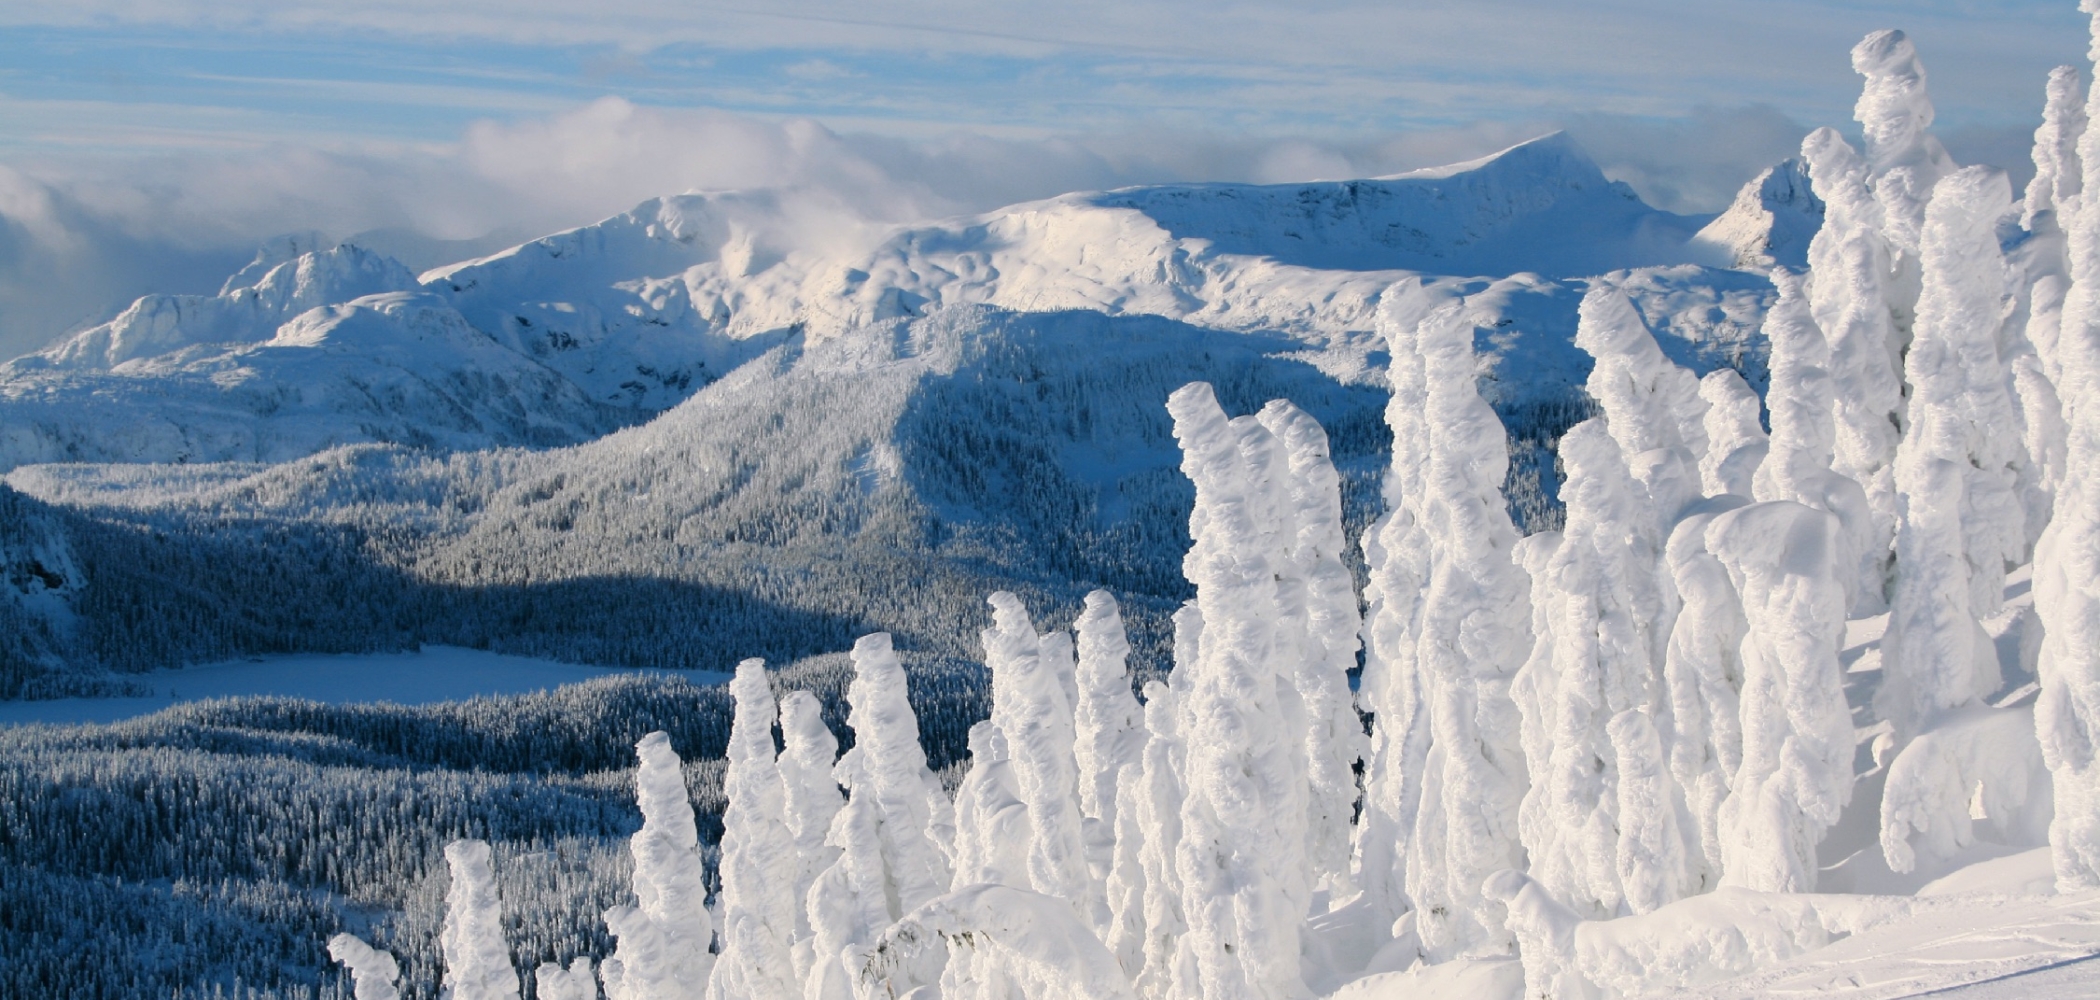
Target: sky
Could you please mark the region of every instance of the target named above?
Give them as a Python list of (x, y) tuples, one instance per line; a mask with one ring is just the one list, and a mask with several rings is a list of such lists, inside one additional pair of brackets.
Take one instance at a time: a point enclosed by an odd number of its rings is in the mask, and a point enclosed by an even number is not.
[(420, 267), (596, 220), (651, 196), (693, 189), (784, 187), (814, 193), (868, 220), (897, 221), (976, 211), (1073, 190), (1178, 180), (1279, 182), (1375, 175), (1474, 157), (1562, 127), (1658, 208), (1716, 212), (1748, 177), (1791, 152), (1811, 126), (1848, 124), (1858, 85), (1846, 52), (1868, 30), (1898, 26), (1913, 35), (1928, 67), (1942, 134), (1959, 160), (2008, 167), (2019, 183), (2048, 68), (2083, 61), (2087, 26), (2072, 0), (1583, 0), (1183, 2), (1071, 0), (1057, 4), (920, 0), (797, 3), (507, 0), (9, 0), (0, 6), (0, 358), (31, 349), (148, 291), (209, 292), (271, 235), (311, 230), (383, 244)]

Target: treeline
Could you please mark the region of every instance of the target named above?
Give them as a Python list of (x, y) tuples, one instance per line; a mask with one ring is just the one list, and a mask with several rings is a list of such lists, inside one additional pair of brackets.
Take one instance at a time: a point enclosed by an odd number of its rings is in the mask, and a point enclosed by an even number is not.
[[(0, 995), (77, 997), (198, 996), (330, 997), (347, 994), (321, 947), (339, 929), (363, 934), (401, 958), (408, 996), (435, 997), (446, 875), (442, 845), (460, 836), (494, 843), (516, 965), (610, 952), (600, 914), (629, 896), (626, 839), (639, 824), (631, 786), (635, 739), (653, 730), (668, 731), (689, 762), (686, 774), (706, 844), (719, 840), (724, 750), (731, 712), (727, 692), (672, 676), (614, 676), (537, 694), (429, 706), (327, 705), (284, 699), (238, 699), (182, 705), (142, 719), (106, 726), (30, 726), (0, 731), (0, 926), (11, 960), (0, 964)], [(988, 689), (978, 664), (911, 656), (912, 698), (933, 765), (957, 780), (968, 727), (988, 715)], [(778, 686), (816, 692), (841, 739), (849, 663), (842, 655), (816, 658), (778, 671)]]

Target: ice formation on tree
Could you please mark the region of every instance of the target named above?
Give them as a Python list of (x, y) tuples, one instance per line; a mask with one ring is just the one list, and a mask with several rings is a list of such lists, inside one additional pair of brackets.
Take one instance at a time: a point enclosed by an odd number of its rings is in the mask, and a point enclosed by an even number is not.
[(1894, 266), (1899, 292), (1889, 300), (1898, 311), (1898, 328), (1907, 326), (1904, 315), (1919, 293), (1922, 228), (1935, 185), (1955, 167), (1939, 141), (1928, 131), (1936, 114), (1927, 92), (1927, 76), (1913, 44), (1901, 30), (1883, 30), (1867, 35), (1852, 51), (1853, 68), (1867, 81), (1854, 110), (1866, 138), (1866, 159), (1876, 199), (1883, 206), (1887, 238), (1899, 254)]
[[(1523, 742), (1531, 783), (1520, 810), (1519, 827), (1532, 874), (1554, 897), (1590, 919), (1647, 911), (1693, 890), (1698, 877), (1690, 830), (1683, 829), (1659, 766), (1662, 756), (1651, 714), (1659, 702), (1657, 651), (1666, 648), (1658, 572), (1662, 559), (1644, 529), (1653, 511), (1601, 417), (1575, 425), (1561, 440), (1567, 522), (1563, 532), (1534, 534), (1518, 546), (1518, 558), (1531, 576), (1535, 640), (1529, 657), (1512, 690), (1523, 717)], [(1628, 806), (1646, 810), (1640, 817), (1624, 816)]]
[(1703, 423), (1709, 449), (1700, 462), (1701, 487), (1707, 496), (1727, 494), (1750, 496), (1754, 478), (1761, 468), (1770, 449), (1769, 437), (1761, 421), (1762, 402), (1736, 370), (1722, 367), (1701, 378), (1698, 391), (1707, 408)]
[(1346, 564), (1339, 475), (1332, 464), (1326, 432), (1312, 416), (1285, 400), (1273, 400), (1258, 413), (1257, 421), (1281, 443), (1289, 465), (1280, 493), (1296, 532), (1281, 540), (1287, 571), (1281, 574), (1283, 624), (1290, 632), (1295, 686), (1306, 715), (1305, 757), (1310, 796), (1307, 851), (1312, 877), (1341, 885), (1348, 876), (1353, 812), (1358, 794), (1354, 769), (1367, 752), (1367, 742), (1355, 710), (1346, 673), (1355, 666), (1361, 626), (1353, 578)]
[(1108, 590), (1095, 590), (1085, 596), (1083, 611), (1073, 626), (1076, 637), (1078, 699), (1074, 705), (1075, 759), (1079, 781), (1079, 805), (1088, 825), (1087, 842), (1090, 860), (1105, 866), (1114, 842), (1118, 802), (1118, 777), (1124, 765), (1137, 763), (1144, 739), (1143, 711), (1133, 693), (1131, 673), (1127, 661), (1130, 650), (1118, 605)]
[(2071, 266), (2065, 225), (2079, 217), (2082, 173), (2076, 144), (2086, 127), (2084, 86), (2078, 69), (2066, 66), (2053, 70), (2048, 80), (2043, 124), (2036, 131), (2033, 155), (2036, 171), (2022, 202), (2022, 223), (2029, 237), (2012, 251), (2017, 269), (2019, 310), (2007, 328), (2020, 334), (2005, 340), (2030, 468), (2028, 496), (2030, 541), (2045, 527), (2052, 513), (2054, 497), (2064, 477), (2068, 442), (2064, 402), (2058, 386), (2063, 377), (2058, 351)]
[(875, 633), (858, 639), (853, 650), (854, 677), (848, 687), (849, 723), (857, 745), (840, 759), (834, 774), (850, 795), (845, 807), (836, 814), (825, 842), (840, 851), (836, 862), (818, 877), (807, 898), (813, 960), (803, 994), (813, 1000), (838, 1000), (855, 995), (851, 971), (844, 960), (849, 948), (866, 945), (906, 913), (945, 893), (951, 883), (955, 828), (954, 806), (927, 767), (903, 669), (887, 633)]
[[(2067, 227), (2071, 285), (2064, 303), (2061, 335), (2054, 348), (2068, 429), (2064, 476), (2054, 500), (2054, 517), (2036, 547), (2034, 574), (2035, 607), (2046, 629), (2038, 667), (2041, 689), (2036, 702), (2036, 725), (2045, 762), (2052, 773), (2055, 811), (2049, 832), (2060, 890), (2100, 887), (2100, 627), (2100, 408), (2090, 398), (2100, 387), (2100, 205), (2081, 195), (2075, 215)], [(2100, 189), (2100, 131), (2088, 127), (2076, 144), (2085, 193)], [(2094, 16), (2094, 61), (2100, 64), (2100, 4), (2087, 0), (2080, 8)], [(2096, 114), (2096, 87), (2088, 97), (2086, 121)]]
[(1740, 650), (1740, 758), (1718, 817), (1721, 883), (1772, 892), (1812, 892), (1818, 867), (1816, 847), (1852, 794), (1853, 729), (1838, 657), (1845, 626), (1846, 584), (1851, 568), (1842, 526), (1834, 515), (1795, 503), (1774, 500), (1719, 514), (1705, 529), (1706, 547), (1727, 571), (1740, 605), (1744, 629)]
[(1078, 791), (1080, 782), (1074, 754), (1076, 735), (1072, 709), (1060, 676), (1060, 666), (1069, 661), (1069, 645), (1037, 633), (1018, 596), (1003, 592), (991, 596), (995, 625), (981, 634), (992, 679), (992, 721), (1006, 741), (1016, 790), (1027, 810), (1027, 881), (1021, 887), (1070, 901), (1077, 913), (1099, 925), (1106, 923), (1105, 901), (1095, 893), (1087, 863)]
[(1699, 394), (1699, 378), (1666, 358), (1627, 293), (1599, 282), (1585, 296), (1580, 306), (1576, 345), (1591, 354), (1595, 362), (1585, 387), (1608, 419), (1605, 426), (1622, 453), (1628, 470), (1640, 485), (1647, 509), (1646, 515), (1629, 524), (1645, 534), (1654, 548), (1684, 507), (1701, 495), (1701, 464), (1708, 448), (1704, 424), (1706, 404)]
[[(1419, 807), (1430, 736), (1418, 662), (1423, 607), (1430, 571), (1425, 505), (1429, 428), (1424, 417), (1429, 397), (1422, 352), (1393, 346), (1387, 371), (1391, 395), (1384, 414), (1393, 439), (1391, 462), (1383, 483), (1384, 514), (1363, 533), (1362, 545), (1367, 566), (1364, 667), (1360, 687), (1361, 701), (1374, 718), (1365, 770), (1362, 814), (1356, 830), (1355, 866), (1365, 901), (1386, 920), (1396, 919), (1411, 909), (1406, 887), (1406, 851)], [(1391, 347), (1394, 336), (1409, 336), (1443, 299), (1413, 287), (1395, 286), (1382, 301), (1377, 320)]]
[(451, 875), (446, 916), (440, 939), (444, 958), (444, 995), (447, 1000), (516, 1000), (521, 986), (504, 938), (489, 844), (478, 840), (454, 840), (444, 849)]
[[(1876, 577), (1885, 577), (1896, 520), (1893, 460), (1902, 422), (1903, 400), (1897, 370), (1900, 342), (1889, 297), (1893, 256), (1881, 229), (1885, 213), (1868, 186), (1868, 166), (1834, 129), (1820, 128), (1804, 139), (1802, 150), (1818, 197), (1826, 203), (1825, 224), (1811, 242), (1809, 298), (1813, 319), (1829, 342), (1834, 424), (1832, 470), (1862, 485), (1875, 522), (1870, 551), (1876, 554)], [(1874, 579), (1869, 585), (1881, 590), (1886, 579)]]
[(1891, 620), (1884, 646), (1885, 679), (1875, 701), (1878, 712), (1893, 724), (1899, 742), (1907, 741), (1938, 712), (1974, 702), (1996, 690), (2000, 682), (1995, 650), (1977, 620), (1999, 610), (2007, 565), (2024, 561), (2026, 514), (2016, 490), (2024, 458), (1998, 343), (2007, 300), (2006, 269), (1996, 233), (1997, 222), (2011, 211), (2010, 192), (2003, 173), (1973, 166), (1945, 177), (1930, 204), (1923, 232), (1924, 280), (1915, 333), (1906, 360), (1910, 425), (1899, 449), (1895, 468), (1900, 514)]
[(980, 883), (996, 883), (1025, 888), (1030, 887), (1029, 861), (1034, 840), (1028, 809), (1015, 777), (1009, 744), (998, 724), (990, 720), (975, 724), (967, 735), (972, 767), (959, 786), (956, 796), (957, 832), (953, 889)]
[(1168, 405), (1186, 473), (1197, 487), (1185, 573), (1195, 585), (1204, 628), (1197, 657), (1176, 671), (1188, 671), (1186, 686), (1177, 699), (1185, 754), (1181, 836), (1176, 855), (1195, 979), (1174, 982), (1173, 995), (1194, 998), (1282, 998), (1303, 994), (1298, 928), (1309, 904), (1303, 833), (1308, 806), (1297, 737), (1285, 727), (1297, 695), (1272, 659), (1275, 649), (1276, 559), (1262, 516), (1270, 514), (1259, 438), (1226, 418), (1207, 383), (1193, 383), (1170, 395)]
[(598, 1000), (598, 986), (590, 957), (579, 957), (574, 959), (567, 969), (554, 962), (543, 963), (533, 972), (537, 1000)]
[(778, 717), (784, 745), (777, 761), (784, 789), (784, 820), (794, 840), (796, 865), (790, 900), (796, 922), (793, 940), (794, 972), (798, 983), (807, 981), (813, 958), (813, 931), (805, 902), (818, 876), (836, 863), (840, 851), (825, 841), (835, 817), (844, 806), (844, 798), (834, 776), (838, 742), (823, 721), (819, 700), (808, 691), (795, 691), (781, 698)]
[(1842, 526), (1837, 555), (1848, 585), (1848, 607), (1865, 614), (1881, 610), (1885, 543), (1881, 539), (1864, 489), (1855, 481), (1832, 470), (1835, 454), (1836, 429), (1832, 416), (1831, 350), (1823, 332), (1817, 325), (1806, 295), (1805, 279), (1781, 268), (1770, 273), (1778, 295), (1762, 326), (1769, 345), (1772, 382), (1766, 401), (1772, 423), (1768, 454), (1753, 478), (1751, 496), (1760, 501), (1788, 500), (1834, 514)]
[(639, 762), (636, 774), (636, 796), (644, 823), (630, 840), (636, 903), (612, 908), (604, 914), (608, 928), (617, 939), (617, 950), (600, 967), (607, 1000), (698, 1000), (704, 996), (714, 960), (709, 951), (715, 927), (706, 904), (707, 891), (694, 814), (679, 755), (672, 749), (667, 733), (651, 732), (636, 744)]
[(1460, 299), (1437, 307), (1411, 328), (1387, 328), (1394, 364), (1419, 372), (1426, 390), (1417, 416), (1429, 430), (1419, 475), (1424, 552), (1398, 556), (1423, 567), (1425, 583), (1411, 657), (1399, 668), (1413, 671), (1409, 684), (1422, 706), (1415, 722), (1426, 730), (1415, 809), (1399, 831), (1404, 847), (1397, 859), (1424, 955), (1436, 962), (1469, 951), (1508, 949), (1502, 914), (1479, 894), (1482, 878), (1522, 861), (1516, 817), (1526, 782), (1516, 706), (1510, 696), (1510, 680), (1531, 646), (1527, 581), (1510, 557), (1518, 538), (1500, 491), (1508, 463), (1505, 430), (1475, 388), (1474, 326)]
[[(1142, 914), (1125, 922), (1140, 928), (1142, 961), (1135, 978), (1139, 993), (1150, 1000), (1175, 994), (1179, 984), (1193, 984), (1195, 974), (1190, 964), (1191, 954), (1183, 948), (1188, 925), (1176, 855), (1182, 836), (1181, 804), (1184, 796), (1185, 749), (1179, 738), (1176, 689), (1155, 681), (1146, 687), (1145, 715), (1148, 737), (1144, 750), (1136, 795), (1137, 830), (1142, 836), (1137, 858), (1143, 881)], [(1192, 656), (1200, 620), (1192, 605), (1176, 615), (1176, 657), (1179, 662), (1186, 648)], [(1184, 985), (1177, 992), (1188, 993), (1193, 987)]]
[(796, 842), (786, 822), (785, 790), (772, 736), (778, 713), (763, 661), (748, 659), (739, 663), (730, 686), (735, 704), (725, 780), (726, 805), (720, 848), (721, 949), (709, 982), (708, 1000), (794, 1000), (802, 991), (793, 974), (792, 944), (797, 931), (799, 902), (791, 893), (797, 874)]
[(328, 941), (327, 950), (331, 958), (348, 969), (354, 979), (354, 1000), (399, 1000), (399, 992), (395, 984), (399, 977), (399, 965), (390, 953), (372, 947), (355, 935), (340, 932)]

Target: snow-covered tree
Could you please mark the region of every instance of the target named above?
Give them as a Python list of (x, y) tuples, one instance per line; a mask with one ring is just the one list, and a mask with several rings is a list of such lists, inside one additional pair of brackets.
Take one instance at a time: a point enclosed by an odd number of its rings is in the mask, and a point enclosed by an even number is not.
[(1214, 998), (1276, 998), (1302, 995), (1298, 930), (1308, 905), (1302, 833), (1306, 814), (1300, 735), (1284, 729), (1288, 683), (1273, 665), (1277, 568), (1261, 515), (1263, 484), (1252, 476), (1240, 429), (1227, 419), (1207, 383), (1193, 383), (1175, 392), (1167, 401), (1186, 472), (1197, 488), (1190, 528), (1194, 543), (1184, 565), (1204, 621), (1200, 653), (1190, 665), (1186, 691), (1177, 699), (1182, 732), (1187, 734), (1182, 832), (1176, 857), (1196, 981), (1174, 983), (1177, 996)]
[(1486, 875), (1523, 863), (1516, 816), (1527, 783), (1518, 714), (1508, 687), (1531, 647), (1528, 581), (1510, 557), (1518, 538), (1500, 491), (1508, 466), (1504, 426), (1477, 392), (1473, 326), (1462, 301), (1451, 301), (1423, 318), (1411, 340), (1428, 387), (1423, 418), (1430, 426), (1423, 506), (1431, 555), (1415, 664), (1431, 734), (1419, 805), (1408, 839), (1406, 889), (1415, 910), (1414, 927), (1430, 960), (1510, 947), (1501, 912), (1479, 894)]
[(797, 845), (786, 821), (785, 790), (772, 736), (778, 713), (763, 661), (749, 658), (739, 663), (730, 685), (736, 704), (728, 751), (720, 861), (721, 948), (709, 982), (708, 1000), (794, 1000), (803, 992), (794, 977), (792, 950), (800, 901), (791, 894), (796, 882)]
[(1708, 499), (1679, 521), (1666, 545), (1665, 564), (1681, 604), (1669, 637), (1664, 673), (1674, 726), (1667, 750), (1670, 772), (1681, 790), (1698, 836), (1701, 882), (1710, 886), (1723, 867), (1719, 812), (1742, 761), (1741, 697), (1744, 681), (1741, 652), (1746, 625), (1741, 600), (1726, 568), (1709, 548), (1706, 530), (1714, 518), (1747, 502), (1741, 494), (1729, 493)]
[(1897, 365), (1902, 343), (1889, 299), (1894, 257), (1882, 230), (1885, 212), (1868, 187), (1868, 166), (1834, 129), (1821, 128), (1804, 139), (1802, 149), (1816, 193), (1826, 204), (1825, 222), (1812, 241), (1809, 256), (1812, 279), (1809, 290), (1812, 317), (1829, 343), (1834, 429), (1832, 470), (1859, 483), (1867, 497), (1875, 528), (1871, 547), (1884, 585), (1897, 516), (1893, 464), (1903, 418), (1903, 400)]
[(2051, 516), (2055, 494), (2063, 479), (2068, 441), (2064, 401), (2057, 385), (2064, 375), (2057, 352), (2071, 270), (2066, 224), (2079, 217), (2083, 174), (2076, 146), (2086, 129), (2084, 82), (2077, 68), (2066, 66), (2053, 70), (2047, 84), (2043, 124), (2036, 130), (2033, 157), (2036, 169), (2022, 203), (2022, 223), (2030, 236), (2012, 251), (2019, 305), (2002, 347), (2009, 362), (2029, 465), (2023, 492), (2028, 509), (2030, 542), (2037, 538)]
[(1704, 426), (1709, 448), (1700, 463), (1701, 488), (1706, 495), (1732, 494), (1749, 497), (1752, 484), (1770, 449), (1769, 437), (1761, 421), (1762, 402), (1737, 371), (1721, 367), (1701, 378), (1698, 394), (1707, 405)]
[(1590, 353), (1595, 360), (1585, 388), (1608, 418), (1606, 426), (1624, 456), (1628, 469), (1641, 488), (1649, 514), (1634, 524), (1650, 537), (1650, 544), (1659, 554), (1662, 539), (1680, 511), (1701, 495), (1701, 464), (1708, 448), (1704, 424), (1707, 405), (1700, 395), (1698, 377), (1665, 357), (1630, 297), (1622, 290), (1599, 281), (1585, 295), (1579, 307), (1576, 346)]
[[(1523, 741), (1531, 783), (1520, 810), (1519, 828), (1533, 877), (1575, 912), (1594, 918), (1651, 910), (1697, 888), (1696, 838), (1675, 797), (1664, 793), (1669, 783), (1652, 718), (1662, 694), (1655, 658), (1661, 621), (1658, 573), (1661, 563), (1645, 529), (1653, 510), (1602, 417), (1576, 424), (1561, 440), (1567, 522), (1563, 533), (1532, 535), (1517, 553), (1532, 578), (1535, 642), (1512, 688), (1523, 719)], [(1629, 804), (1645, 810), (1637, 818), (1621, 812)]]
[(1898, 329), (1907, 329), (1910, 308), (1920, 291), (1923, 232), (1927, 207), (1937, 183), (1955, 167), (1939, 140), (1928, 131), (1936, 114), (1927, 91), (1927, 75), (1913, 44), (1902, 30), (1880, 30), (1867, 35), (1852, 51), (1853, 69), (1866, 79), (1854, 113), (1864, 132), (1871, 187), (1884, 212), (1885, 235), (1898, 254), (1893, 271), (1897, 278), (1890, 304), (1896, 311)]
[(1781, 501), (1754, 504), (1718, 515), (1704, 531), (1709, 552), (1727, 571), (1742, 613), (1740, 721), (1741, 757), (1718, 815), (1722, 883), (1768, 892), (1813, 892), (1818, 867), (1816, 846), (1850, 798), (1852, 786), (1853, 729), (1838, 656), (1845, 630), (1846, 579), (1850, 574), (1836, 516), (1798, 504)]
[(1905, 370), (1911, 389), (1908, 430), (1899, 448), (1895, 470), (1900, 508), (1893, 610), (1884, 647), (1885, 678), (1875, 706), (1894, 725), (1899, 743), (1908, 740), (1939, 711), (1974, 702), (1997, 688), (2000, 680), (1994, 648), (1977, 621), (2000, 608), (2006, 566), (2024, 561), (2026, 515), (2015, 487), (2025, 458), (1998, 347), (2007, 307), (2006, 270), (1995, 227), (2011, 210), (2010, 191), (2002, 172), (1974, 166), (1946, 176), (1932, 199), (1923, 231), (1924, 288)]
[[(2038, 667), (2041, 690), (2036, 703), (2036, 722), (2044, 759), (2053, 776), (2055, 811), (2049, 835), (2060, 890), (2100, 888), (2100, 582), (2100, 446), (2100, 407), (2090, 396), (2100, 389), (2100, 200), (2081, 195), (2068, 234), (2071, 286), (2063, 307), (2061, 336), (2054, 348), (2068, 429), (2064, 476), (2054, 500), (2054, 517), (2036, 548), (2034, 592), (2037, 612), (2046, 629)], [(2077, 144), (2084, 193), (2100, 190), (2100, 130), (2087, 128)], [(2094, 60), (2100, 63), (2100, 5), (2089, 0), (2080, 7), (2094, 17)], [(2100, 111), (2100, 88), (2092, 88), (2085, 111), (2088, 122)]]
[(399, 992), (395, 984), (400, 975), (398, 963), (390, 953), (374, 948), (355, 935), (340, 932), (329, 940), (327, 949), (331, 958), (345, 967), (353, 977), (355, 1000), (398, 1000)]
[(875, 633), (857, 640), (852, 653), (855, 675), (848, 691), (850, 707), (848, 722), (854, 732), (861, 775), (849, 788), (854, 799), (871, 798), (881, 829), (883, 898), (890, 901), (890, 920), (945, 892), (952, 879), (950, 855), (953, 824), (952, 804), (927, 766), (916, 717), (907, 698), (907, 680), (887, 633)]
[(446, 846), (445, 855), (452, 876), (447, 898), (447, 914), (440, 939), (445, 962), (444, 1000), (517, 1000), (521, 986), (505, 940), (489, 845), (480, 840), (456, 840)]
[[(1139, 862), (1143, 882), (1142, 970), (1136, 978), (1138, 992), (1150, 1000), (1198, 990), (1186, 940), (1188, 921), (1176, 857), (1182, 837), (1185, 749), (1179, 738), (1176, 689), (1154, 681), (1146, 686), (1145, 719), (1148, 737), (1141, 761), (1142, 774), (1135, 795)], [(1176, 659), (1185, 647), (1193, 657), (1201, 620), (1194, 606), (1186, 606), (1176, 616)]]
[(557, 963), (551, 962), (542, 963), (534, 972), (535, 995), (540, 1000), (598, 1000), (598, 983), (589, 956), (579, 956), (565, 969)]
[(1429, 581), (1431, 552), (1425, 503), (1430, 431), (1425, 416), (1429, 392), (1423, 355), (1413, 342), (1423, 318), (1449, 298), (1420, 288), (1397, 284), (1384, 295), (1376, 321), (1389, 346), (1388, 376), (1391, 392), (1384, 416), (1393, 438), (1392, 460), (1383, 482), (1384, 513), (1362, 535), (1367, 568), (1364, 665), (1360, 686), (1361, 701), (1374, 718), (1365, 770), (1362, 814), (1356, 831), (1355, 864), (1365, 902), (1385, 919), (1397, 919), (1413, 907), (1407, 894), (1407, 846), (1419, 810), (1431, 732), (1418, 663), (1424, 601)]
[(1144, 855), (1147, 832), (1140, 819), (1144, 813), (1144, 766), (1142, 760), (1143, 744), (1139, 744), (1139, 758), (1123, 765), (1117, 772), (1117, 810), (1105, 892), (1110, 921), (1103, 939), (1134, 983), (1144, 974), (1147, 932), (1145, 902), (1147, 888)]
[(695, 818), (680, 759), (666, 733), (653, 731), (637, 743), (636, 797), (644, 822), (629, 842), (635, 866), (632, 883), (637, 903), (609, 909), (604, 916), (609, 929), (618, 940), (617, 951), (600, 968), (608, 1000), (697, 1000), (704, 996), (712, 965), (713, 921), (706, 904), (707, 892)]
[(1771, 422), (1769, 450), (1752, 481), (1751, 496), (1760, 501), (1787, 500), (1833, 513), (1842, 524), (1840, 564), (1853, 567), (1848, 573), (1851, 609), (1864, 613), (1878, 612), (1883, 604), (1885, 545), (1878, 532), (1864, 488), (1850, 478), (1834, 472), (1836, 429), (1832, 414), (1831, 348), (1813, 315), (1802, 276), (1776, 268), (1769, 275), (1779, 293), (1762, 326), (1770, 349), (1771, 384), (1766, 400)]
[(1285, 400), (1270, 401), (1257, 417), (1282, 445), (1289, 464), (1284, 486), (1294, 535), (1283, 540), (1288, 571), (1281, 582), (1303, 613), (1286, 613), (1299, 628), (1293, 680), (1306, 717), (1304, 752), (1310, 795), (1307, 852), (1313, 878), (1340, 886), (1349, 873), (1352, 821), (1358, 792), (1354, 769), (1369, 749), (1349, 688), (1348, 673), (1356, 664), (1361, 624), (1353, 576), (1346, 564), (1339, 476), (1331, 460), (1326, 432), (1312, 416)]
[(1118, 604), (1106, 590), (1096, 590), (1086, 594), (1083, 611), (1073, 625), (1076, 636), (1078, 699), (1074, 706), (1075, 746), (1074, 755), (1078, 771), (1080, 806), (1090, 828), (1087, 836), (1089, 855), (1106, 868), (1108, 851), (1115, 839), (1118, 775), (1124, 765), (1138, 762), (1144, 736), (1142, 708), (1135, 698), (1127, 659), (1130, 649)]
[(1018, 597), (1004, 591), (991, 596), (995, 625), (981, 633), (993, 684), (993, 719), (1007, 742), (1014, 782), (1028, 813), (1028, 884), (1022, 887), (1070, 901), (1080, 915), (1101, 925), (1106, 923), (1105, 901), (1098, 897), (1087, 865), (1078, 792), (1079, 775), (1074, 755), (1076, 736), (1072, 710), (1061, 677), (1060, 665), (1069, 661), (1070, 646), (1038, 634)]
[(825, 842), (832, 823), (845, 801), (833, 774), (837, 753), (837, 740), (822, 720), (820, 701), (808, 691), (794, 691), (781, 698), (779, 722), (784, 744), (777, 761), (784, 788), (784, 821), (795, 840), (796, 867), (791, 899), (797, 919), (793, 941), (796, 982), (806, 982), (813, 958), (810, 923), (806, 901), (817, 878), (837, 861), (839, 850)]
[(956, 792), (955, 807), (957, 818), (954, 889), (981, 883), (996, 883), (1027, 889), (1032, 884), (1028, 865), (1035, 838), (1027, 807), (1020, 791), (1006, 737), (997, 723), (989, 720), (972, 726), (969, 735), (971, 766)]

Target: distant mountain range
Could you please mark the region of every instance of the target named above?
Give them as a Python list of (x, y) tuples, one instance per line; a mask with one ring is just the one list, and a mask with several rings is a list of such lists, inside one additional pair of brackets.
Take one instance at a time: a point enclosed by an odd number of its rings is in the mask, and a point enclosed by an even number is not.
[[(697, 194), (654, 200), (616, 218), (417, 275), (359, 246), (279, 240), (215, 297), (149, 296), (109, 323), (0, 368), (0, 467), (24, 516), (0, 531), (14, 612), (36, 622), (12, 670), (26, 678), (64, 667), (139, 669), (265, 651), (374, 649), (438, 641), (594, 662), (722, 667), (743, 654), (788, 659), (838, 649), (858, 630), (891, 629), (905, 648), (969, 657), (983, 593), (1012, 588), (1059, 607), (1098, 585), (1117, 591), (1145, 649), (1164, 650), (1166, 615), (1183, 597), (1188, 495), (1161, 402), (1183, 382), (1207, 379), (1236, 413), (1288, 396), (1330, 428), (1353, 532), (1382, 507), (1384, 350), (1371, 321), (1388, 290), (1426, 281), (1462, 287), (1477, 318), (1484, 388), (1513, 434), (1512, 505), (1534, 526), (1557, 518), (1552, 448), (1561, 430), (1587, 414), (1588, 355), (1572, 346), (1577, 301), (1594, 280), (1627, 288), (1672, 358), (1700, 372), (1727, 365), (1763, 385), (1762, 316), (1772, 289), (1760, 273), (1702, 265), (1737, 254), (1692, 237), (1709, 221), (1650, 210), (1558, 134), (1471, 163), (1376, 180), (1272, 186), (1182, 185), (1065, 196), (950, 222), (840, 237), (774, 194)], [(138, 531), (172, 541), (141, 552)], [(1794, 224), (1778, 203), (1768, 232)]]

